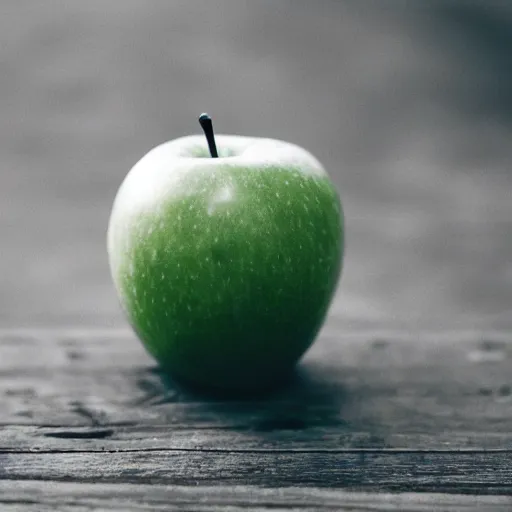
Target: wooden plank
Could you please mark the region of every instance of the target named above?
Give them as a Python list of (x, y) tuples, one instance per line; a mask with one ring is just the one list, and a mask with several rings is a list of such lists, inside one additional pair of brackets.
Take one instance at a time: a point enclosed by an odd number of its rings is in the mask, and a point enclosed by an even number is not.
[(512, 494), (512, 452), (441, 452), (351, 451), (334, 453), (314, 452), (254, 451), (235, 452), (227, 449), (214, 451), (144, 451), (109, 453), (6, 453), (0, 454), (0, 479), (17, 480), (39, 479), (43, 480), (114, 483), (132, 483), (221, 486), (250, 485), (271, 487), (310, 486), (360, 491), (473, 493), (478, 494)]
[(469, 511), (486, 510), (496, 512), (510, 510), (512, 499), (505, 497), (475, 496), (432, 494), (415, 494), (411, 493), (393, 494), (381, 493), (377, 494), (355, 493), (317, 488), (300, 489), (294, 488), (274, 489), (238, 486), (227, 489), (218, 487), (196, 487), (122, 484), (118, 485), (100, 484), (75, 484), (63, 483), (56, 486), (47, 482), (25, 481), (18, 484), (14, 490), (10, 482), (0, 482), (0, 502), (3, 510), (9, 510), (9, 505), (18, 506), (17, 510), (47, 510), (38, 506), (50, 510), (75, 510), (80, 507), (89, 510), (171, 510), (215, 511), (220, 510), (261, 510), (290, 510), (310, 511), (323, 510), (339, 510), (382, 511), (386, 510), (421, 511), (443, 510), (447, 512), (465, 510)]
[(332, 333), (325, 331), (291, 383), (269, 395), (245, 401), (209, 398), (184, 390), (162, 375), (134, 338), (126, 332), (0, 332), (0, 480), (10, 480), (14, 489), (26, 480), (48, 480), (56, 482), (214, 486), (227, 489), (238, 484), (265, 487), (323, 487), (356, 491), (472, 493), (494, 495), (512, 493), (512, 453), (510, 423), (512, 415), (511, 378), (512, 344), (505, 334), (494, 333), (484, 338), (468, 333), (407, 335), (398, 333)]
[(65, 483), (55, 484), (50, 482), (32, 481), (22, 481), (18, 482), (0, 481), (0, 507), (2, 511), (35, 512), (76, 512), (83, 509), (92, 512), (103, 510), (124, 512), (149, 511), (239, 512), (244, 511), (256, 512), (269, 510), (290, 512), (295, 511), (305, 512), (336, 511), (342, 512), (355, 511), (379, 512), (399, 510), (405, 512), (431, 512), (435, 510), (446, 512), (477, 512), (485, 510), (491, 512), (509, 512), (512, 506), (512, 498), (495, 496), (471, 496), (422, 493), (357, 493), (319, 488), (284, 488), (280, 489), (237, 486), (232, 487), (176, 486), (120, 484), (116, 485), (99, 483), (95, 484)]
[(183, 428), (161, 425), (143, 425), (121, 426), (112, 425), (87, 427), (43, 427), (20, 425), (9, 425), (0, 427), (0, 452), (46, 453), (90, 451), (89, 452), (152, 450), (215, 450), (228, 446), (234, 451), (274, 450), (279, 451), (313, 451), (336, 452), (353, 449), (411, 449), (427, 451), (434, 447), (438, 450), (472, 451), (476, 448), (491, 450), (502, 450), (512, 446), (512, 433), (494, 433), (458, 431), (446, 432), (414, 432), (406, 433), (387, 431), (374, 426), (366, 430), (338, 426), (301, 428), (297, 425), (281, 423), (281, 428), (266, 431), (238, 428)]
[[(460, 449), (464, 448), (511, 449), (512, 385), (512, 344), (505, 334), (494, 333), (485, 338), (469, 333), (407, 335), (403, 333), (334, 333), (325, 331), (302, 365), (297, 377), (285, 388), (257, 400), (237, 401), (206, 398), (181, 389), (161, 374), (133, 336), (124, 331), (87, 332), (73, 331), (21, 332), (0, 332), (0, 423), (4, 425), (0, 448), (6, 450), (132, 449), (139, 443), (138, 448), (223, 448), (228, 444), (238, 448), (328, 449), (365, 448)], [(35, 429), (28, 426), (47, 426), (47, 429)]]

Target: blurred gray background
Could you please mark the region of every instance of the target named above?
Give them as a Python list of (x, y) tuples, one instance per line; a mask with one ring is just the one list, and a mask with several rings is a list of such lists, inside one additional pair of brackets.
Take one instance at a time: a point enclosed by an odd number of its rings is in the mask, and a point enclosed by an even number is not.
[(512, 5), (508, 0), (479, 2), (298, 0), (36, 1), (3, 0), (0, 5), (0, 326), (125, 326), (109, 277), (104, 237), (114, 194), (128, 170), (151, 147), (178, 136), (198, 132), (197, 115), (208, 110), (219, 132), (282, 138), (306, 147), (322, 161), (339, 187), (346, 215), (347, 241), (344, 275), (328, 322), (342, 326), (488, 329), (512, 327)]

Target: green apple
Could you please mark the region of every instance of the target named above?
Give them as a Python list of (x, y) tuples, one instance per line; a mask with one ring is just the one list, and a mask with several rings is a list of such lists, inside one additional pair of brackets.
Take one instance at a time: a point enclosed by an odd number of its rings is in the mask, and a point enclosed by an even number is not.
[(175, 379), (214, 390), (256, 390), (270, 386), (285, 377), (313, 342), (324, 321), (341, 273), (344, 239), (342, 208), (336, 188), (318, 160), (302, 147), (278, 140), (218, 134), (215, 145), (212, 133), (208, 138), (213, 157), (218, 146), (218, 158), (211, 157), (204, 137), (197, 135), (182, 137), (155, 147), (135, 164), (124, 180), (115, 199), (108, 227), (108, 253), (111, 272), (121, 305), (132, 327), (149, 352)]

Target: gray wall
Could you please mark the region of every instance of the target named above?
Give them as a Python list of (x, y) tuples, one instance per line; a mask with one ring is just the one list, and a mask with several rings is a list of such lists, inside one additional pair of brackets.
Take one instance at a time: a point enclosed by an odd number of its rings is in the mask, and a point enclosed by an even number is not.
[(511, 172), (512, 90), (512, 15), (507, 1), (435, 2), (302, 0), (40, 1), (2, 1), (0, 20), (0, 326), (83, 325), (102, 327), (125, 326), (110, 280), (105, 250), (105, 232), (113, 197), (124, 175), (138, 158), (159, 142), (198, 131), (197, 115), (205, 110), (212, 114), (219, 132), (276, 137), (303, 145), (319, 157), (332, 175), (343, 198), (347, 225), (347, 248), (344, 275), (329, 320), (342, 326), (376, 326), (497, 328), (512, 326), (512, 176)]

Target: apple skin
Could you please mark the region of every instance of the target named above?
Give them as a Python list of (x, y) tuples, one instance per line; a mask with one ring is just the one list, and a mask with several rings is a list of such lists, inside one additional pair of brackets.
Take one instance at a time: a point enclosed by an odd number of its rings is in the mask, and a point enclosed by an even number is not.
[(270, 387), (285, 378), (313, 342), (324, 321), (341, 273), (344, 245), (343, 212), (337, 191), (321, 164), (307, 150), (278, 140), (222, 135), (216, 137), (220, 158), (210, 158), (204, 137), (186, 136), (156, 147), (143, 157), (126, 176), (115, 198), (107, 234), (110, 269), (121, 305), (130, 324), (149, 352), (177, 380), (211, 390), (253, 391)]

